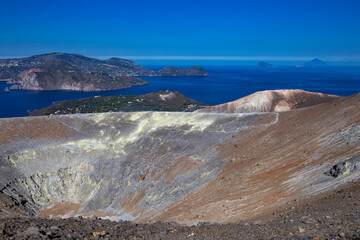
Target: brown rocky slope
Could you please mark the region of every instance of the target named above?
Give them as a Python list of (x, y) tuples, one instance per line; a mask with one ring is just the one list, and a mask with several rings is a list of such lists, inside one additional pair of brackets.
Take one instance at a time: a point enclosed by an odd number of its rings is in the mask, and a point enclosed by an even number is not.
[(218, 224), (213, 224), (205, 222), (192, 226), (185, 226), (172, 222), (159, 222), (151, 224), (139, 224), (127, 221), (117, 222), (102, 219), (97, 217), (87, 218), (50, 219), (40, 218), (6, 218), (0, 219), (0, 239), (52, 239), (56, 238), (75, 239), (178, 239), (360, 239), (360, 225), (360, 181), (347, 187), (340, 188), (326, 194), (301, 202), (291, 202), (284, 208), (260, 219), (238, 223)]

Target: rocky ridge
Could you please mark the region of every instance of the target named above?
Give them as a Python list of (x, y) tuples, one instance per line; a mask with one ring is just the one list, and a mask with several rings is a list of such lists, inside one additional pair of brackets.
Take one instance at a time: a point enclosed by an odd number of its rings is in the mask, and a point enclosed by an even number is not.
[(135, 63), (128, 60), (117, 58), (112, 58), (104, 61), (94, 58), (90, 58), (79, 54), (59, 53), (51, 53), (47, 54), (37, 55), (31, 57), (12, 59), (0, 59), (0, 78), (3, 79), (16, 78), (17, 74), (25, 70), (32, 68), (36, 68), (41, 66), (47, 63), (57, 61), (64, 61), (68, 63), (74, 67), (82, 71), (89, 72), (93, 72), (102, 73), (106, 74), (110, 76), (132, 76), (141, 75), (141, 73), (148, 75), (149, 70)]
[(300, 108), (308, 107), (323, 103), (332, 101), (336, 99), (343, 98), (340, 96), (330, 95), (319, 93), (308, 92), (303, 90), (269, 90), (265, 91), (261, 91), (247, 96), (234, 101), (214, 106), (210, 106), (197, 110), (197, 112), (229, 113), (240, 113), (263, 112), (275, 112), (288, 111)]

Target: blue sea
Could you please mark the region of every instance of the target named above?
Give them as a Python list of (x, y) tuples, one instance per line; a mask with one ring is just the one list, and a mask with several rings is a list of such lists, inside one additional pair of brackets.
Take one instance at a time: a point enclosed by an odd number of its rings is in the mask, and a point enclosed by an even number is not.
[[(150, 84), (119, 90), (95, 92), (57, 91), (34, 91), (12, 90), (6, 94), (4, 90), (7, 85), (5, 82), (0, 82), (0, 118), (27, 116), (28, 110), (39, 109), (50, 105), (55, 101), (92, 97), (95, 96), (108, 96), (126, 94), (134, 94), (139, 95), (162, 90), (166, 90), (177, 91), (188, 97), (207, 104), (219, 104), (235, 100), (258, 91), (266, 90), (285, 89), (302, 89), (308, 91), (347, 96), (360, 92), (360, 67), (338, 67), (316, 68), (279, 67), (267, 69), (260, 69), (256, 67), (236, 66), (203, 66), (211, 75), (207, 77), (142, 77), (150, 82)], [(165, 66), (145, 66), (151, 69), (157, 70)]]

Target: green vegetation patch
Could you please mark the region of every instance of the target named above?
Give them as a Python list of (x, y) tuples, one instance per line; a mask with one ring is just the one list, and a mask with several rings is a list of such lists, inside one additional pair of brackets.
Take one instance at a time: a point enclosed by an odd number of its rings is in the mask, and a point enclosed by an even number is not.
[[(186, 97), (179, 93), (167, 91), (163, 91), (159, 92), (139, 96), (135, 95), (128, 95), (97, 97), (83, 99), (69, 100), (56, 102), (50, 106), (39, 110), (30, 111), (28, 115), (37, 116), (41, 115), (62, 114), (91, 113), (114, 112), (122, 111), (123, 112), (146, 111), (193, 111), (205, 106), (205, 105), (196, 101)], [(167, 94), (172, 97), (164, 100), (159, 96), (162, 94)]]

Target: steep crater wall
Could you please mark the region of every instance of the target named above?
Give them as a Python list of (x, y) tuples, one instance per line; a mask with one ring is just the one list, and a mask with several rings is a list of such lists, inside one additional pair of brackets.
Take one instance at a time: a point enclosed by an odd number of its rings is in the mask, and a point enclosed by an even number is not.
[[(232, 141), (235, 132), (252, 126), (251, 122), (258, 115), (218, 115), (183, 113), (166, 113), (145, 112), (141, 113), (124, 113), (58, 116), (52, 118), (37, 118), (41, 122), (46, 122), (51, 119), (71, 131), (67, 139), (60, 137), (51, 141), (45, 137), (35, 140), (37, 132), (33, 132), (30, 140), (24, 141), (23, 139), (2, 145), (2, 164), (11, 166), (4, 170), (2, 176), (3, 191), (17, 199), (26, 199), (27, 207), (35, 213), (44, 207), (63, 202), (80, 204), (79, 212), (89, 212), (101, 209), (114, 213), (120, 219), (123, 212), (127, 212), (123, 218), (140, 219), (153, 216), (153, 211), (160, 211), (176, 201), (180, 200), (194, 189), (207, 183), (217, 175), (225, 162), (230, 158), (220, 155), (217, 149), (223, 142)], [(1, 129), (6, 129), (16, 123), (16, 119), (2, 120)], [(269, 121), (263, 125), (274, 123), (278, 114), (269, 114)], [(25, 119), (18, 119), (20, 126)], [(15, 137), (21, 133), (13, 132)]]

